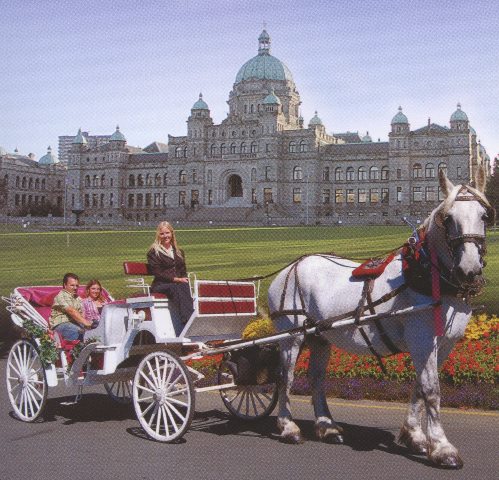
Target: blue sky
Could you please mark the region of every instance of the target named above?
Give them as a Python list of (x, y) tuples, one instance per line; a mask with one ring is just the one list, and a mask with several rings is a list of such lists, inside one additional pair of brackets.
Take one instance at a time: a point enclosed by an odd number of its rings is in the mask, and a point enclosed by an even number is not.
[(58, 135), (75, 135), (79, 127), (93, 134), (111, 134), (118, 123), (129, 144), (143, 147), (153, 141), (167, 142), (168, 135), (184, 135), (190, 109), (201, 90), (216, 123), (222, 121), (228, 109), (226, 102), (239, 68), (257, 53), (257, 39), (265, 22), (272, 41), (272, 53), (290, 68), (302, 100), (302, 113), (307, 123), (317, 109), (328, 132), (368, 131), (374, 140), (386, 140), (391, 120), (400, 104), (414, 129), (426, 125), (429, 116), (432, 122), (447, 126), (458, 100), (492, 159), (499, 153), (499, 34), (499, 2), (492, 0), (336, 0), (285, 1), (193, 0), (92, 1), (56, 0), (0, 0), (3, 27), (0, 32), (0, 145), (10, 151), (17, 147), (21, 153), (34, 152), (39, 159), (49, 145), (57, 149)]

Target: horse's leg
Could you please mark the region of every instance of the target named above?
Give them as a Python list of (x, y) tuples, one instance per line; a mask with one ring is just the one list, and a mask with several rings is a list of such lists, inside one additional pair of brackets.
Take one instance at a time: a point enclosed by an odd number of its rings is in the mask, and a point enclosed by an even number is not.
[(413, 388), (406, 417), (398, 438), (398, 443), (407, 446), (412, 453), (419, 454), (427, 454), (427, 439), (426, 435), (423, 431), (421, 423), (424, 410), (424, 401), (421, 390), (416, 382)]
[(278, 382), (279, 396), (279, 410), (277, 422), (278, 427), (281, 432), (281, 441), (294, 444), (302, 443), (302, 436), (299, 428), (292, 419), (289, 396), (294, 377), (294, 370), (297, 359), (300, 352), (300, 347), (303, 342), (303, 337), (299, 337), (281, 342), (280, 346), (281, 374)]
[(309, 337), (307, 340), (310, 350), (309, 378), (311, 382), (312, 392), (312, 401), (316, 418), (315, 429), (316, 436), (326, 443), (343, 444), (342, 428), (336, 424), (332, 418), (326, 399), (324, 384), (326, 371), (330, 356), (331, 347), (329, 343), (322, 339)]
[[(437, 350), (434, 346), (437, 339), (427, 339), (423, 342), (417, 342), (411, 352), (413, 361), (417, 374), (414, 397), (416, 401), (412, 409), (410, 407), (408, 417), (404, 426), (408, 426), (409, 432), (417, 420), (418, 406), (422, 399), (426, 411), (427, 427), (427, 455), (431, 462), (439, 466), (449, 468), (460, 468), (464, 465), (457, 450), (447, 439), (440, 419), (440, 386), (438, 376), (438, 369)], [(414, 431), (418, 431), (417, 426)]]

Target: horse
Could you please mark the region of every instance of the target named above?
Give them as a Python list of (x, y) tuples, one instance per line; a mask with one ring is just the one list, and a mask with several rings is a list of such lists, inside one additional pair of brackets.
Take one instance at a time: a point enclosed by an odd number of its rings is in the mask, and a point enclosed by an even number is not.
[[(486, 172), (479, 168), (474, 187), (467, 185), (453, 185), (442, 169), (439, 173), (439, 182), (444, 199), (431, 213), (418, 231), (426, 233), (422, 244), (427, 258), (434, 251), (434, 256), (426, 262), (438, 271), (434, 288), (429, 291), (423, 291), (408, 281), (404, 271), (405, 259), (402, 251), (395, 251), (392, 260), (375, 281), (370, 292), (371, 299), (377, 299), (375, 313), (401, 311), (401, 315), (378, 319), (377, 325), (367, 322), (322, 330), (320, 335), (300, 335), (280, 341), (279, 409), (277, 421), (281, 442), (299, 443), (303, 441), (300, 430), (292, 418), (289, 395), (294, 376), (295, 364), (305, 340), (310, 350), (309, 375), (315, 419), (315, 435), (326, 443), (343, 443), (343, 430), (333, 420), (326, 401), (324, 382), (332, 344), (352, 353), (386, 356), (398, 351), (410, 353), (416, 373), (416, 379), (405, 418), (397, 442), (416, 454), (426, 455), (430, 462), (439, 467), (457, 469), (464, 465), (456, 447), (445, 436), (440, 416), (440, 391), (438, 370), (458, 340), (462, 337), (472, 313), (469, 297), (483, 281), (486, 226), (494, 221), (494, 210), (484, 196)], [(365, 282), (352, 276), (352, 270), (360, 264), (338, 256), (317, 254), (302, 257), (281, 271), (271, 283), (268, 293), (269, 310), (277, 331), (310, 326), (350, 315), (358, 320), (364, 309), (359, 310), (366, 296)], [(416, 307), (435, 299), (434, 291), (441, 288), (441, 294), (423, 315)], [(441, 335), (436, 334), (437, 316), (440, 316)], [(432, 284), (431, 278), (422, 279), (425, 285)]]

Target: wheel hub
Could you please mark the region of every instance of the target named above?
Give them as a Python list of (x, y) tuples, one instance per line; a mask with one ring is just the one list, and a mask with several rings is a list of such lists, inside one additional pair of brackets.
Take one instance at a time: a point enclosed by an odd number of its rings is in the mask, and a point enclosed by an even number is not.
[(158, 387), (153, 395), (153, 397), (156, 403), (157, 403), (160, 405), (164, 405), (166, 398), (166, 393), (163, 389), (159, 388)]

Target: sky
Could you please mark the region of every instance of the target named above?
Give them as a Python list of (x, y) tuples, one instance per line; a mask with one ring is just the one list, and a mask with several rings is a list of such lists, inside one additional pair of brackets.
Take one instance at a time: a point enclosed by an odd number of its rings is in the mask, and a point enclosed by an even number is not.
[(387, 140), (391, 120), (400, 104), (414, 130), (430, 122), (449, 126), (449, 119), (459, 101), (491, 158), (499, 154), (499, 3), (495, 0), (264, 0), (143, 0), (139, 1), (73, 0), (0, 0), (1, 21), (0, 38), (0, 145), (10, 152), (17, 148), (21, 154), (34, 153), (39, 159), (51, 144), (56, 154), (59, 135), (75, 135), (80, 127), (91, 134), (112, 134), (117, 124), (130, 145), (144, 147), (154, 141), (168, 143), (168, 135), (186, 135), (186, 118), (201, 91), (216, 124), (228, 115), (228, 97), (240, 67), (257, 53), (259, 35), (265, 25), (271, 39), (271, 53), (289, 67), (302, 100), (301, 111), (307, 125), (316, 109), (328, 132), (368, 131), (374, 141)]

